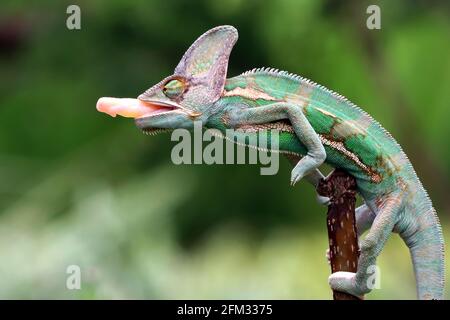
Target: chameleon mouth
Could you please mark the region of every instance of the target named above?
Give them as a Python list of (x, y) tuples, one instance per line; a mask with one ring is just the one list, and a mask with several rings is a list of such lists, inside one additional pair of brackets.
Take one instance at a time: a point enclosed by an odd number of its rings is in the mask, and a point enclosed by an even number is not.
[(138, 99), (137, 100), (141, 102), (140, 103), (145, 105), (146, 107), (150, 109), (149, 112), (147, 112), (138, 117), (135, 117), (135, 119), (146, 118), (151, 117), (157, 115), (168, 113), (174, 111), (176, 111), (182, 109), (178, 106), (167, 103), (161, 102), (151, 101), (151, 102)]

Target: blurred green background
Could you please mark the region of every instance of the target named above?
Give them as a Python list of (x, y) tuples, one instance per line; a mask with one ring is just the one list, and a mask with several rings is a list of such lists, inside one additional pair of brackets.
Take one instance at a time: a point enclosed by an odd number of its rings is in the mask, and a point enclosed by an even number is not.
[[(368, 1), (294, 0), (266, 1), (249, 0), (213, 1), (21, 1), (3, 0), (0, 6), (0, 298), (151, 298), (217, 298), (332, 299), (326, 280), (330, 272), (324, 256), (327, 243), (324, 208), (315, 203), (315, 192), (305, 181), (294, 188), (289, 187), (290, 165), (283, 159), (277, 176), (260, 176), (258, 165), (173, 165), (169, 154), (174, 144), (168, 134), (151, 137), (143, 136), (129, 119), (113, 119), (95, 110), (95, 103), (100, 96), (134, 97), (172, 72), (185, 50), (203, 32), (216, 25), (232, 24), (240, 31), (240, 38), (231, 56), (229, 77), (255, 67), (274, 67), (302, 75), (341, 93), (373, 115), (396, 137), (409, 156), (435, 204), (447, 236), (450, 229), (450, 150), (449, 146), (450, 128), (450, 12), (448, 1)], [(393, 235), (379, 259), (381, 270), (381, 290), (374, 290), (367, 299), (398, 299), (415, 298), (415, 285), (408, 251), (397, 235)], [(82, 290), (66, 290), (66, 267), (79, 264), (82, 274)], [(66, 29), (66, 7), (77, 3), (81, 9), (81, 31)], [(381, 30), (368, 30), (366, 8), (370, 3), (381, 6)]]

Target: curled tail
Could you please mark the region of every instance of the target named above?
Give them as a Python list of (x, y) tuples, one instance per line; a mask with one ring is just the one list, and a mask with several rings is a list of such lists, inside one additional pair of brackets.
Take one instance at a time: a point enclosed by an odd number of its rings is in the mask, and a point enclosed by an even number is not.
[(421, 212), (416, 216), (418, 223), (413, 233), (401, 235), (408, 246), (411, 254), (415, 274), (417, 290), (417, 295), (419, 299), (443, 299), (444, 293), (445, 272), (444, 245), (442, 230), (438, 218), (434, 209), (430, 204), (427, 210)]

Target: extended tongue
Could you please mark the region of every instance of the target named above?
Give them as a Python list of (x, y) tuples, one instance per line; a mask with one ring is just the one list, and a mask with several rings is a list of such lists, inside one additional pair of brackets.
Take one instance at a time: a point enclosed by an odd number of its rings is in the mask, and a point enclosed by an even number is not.
[(137, 118), (145, 116), (159, 109), (159, 107), (155, 105), (139, 100), (140, 99), (124, 98), (103, 97), (98, 100), (96, 107), (99, 112), (106, 113), (113, 117), (117, 115), (130, 118)]

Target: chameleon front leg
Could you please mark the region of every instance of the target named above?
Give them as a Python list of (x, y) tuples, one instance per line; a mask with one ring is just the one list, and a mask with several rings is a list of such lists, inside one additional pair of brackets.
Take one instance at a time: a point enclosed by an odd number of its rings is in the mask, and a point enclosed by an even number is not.
[(392, 194), (387, 195), (381, 205), (368, 234), (361, 242), (360, 248), (361, 252), (358, 263), (358, 269), (357, 273), (345, 272), (336, 272), (329, 276), (329, 283), (332, 289), (348, 293), (357, 296), (362, 296), (367, 293), (372, 289), (368, 280), (371, 274), (368, 268), (376, 265), (376, 259), (384, 246), (398, 219), (399, 212), (403, 209), (403, 202), (404, 196), (402, 191), (398, 191)]
[(321, 142), (319, 137), (303, 113), (301, 107), (295, 104), (279, 102), (259, 107), (236, 109), (230, 112), (229, 117), (230, 125), (235, 126), (253, 124), (262, 124), (274, 121), (285, 119), (289, 120), (298, 138), (306, 147), (307, 153), (295, 166), (291, 174), (291, 185), (294, 185), (303, 177), (319, 167), (326, 160), (326, 153), (324, 147)]
[[(317, 168), (315, 169), (314, 169), (304, 177), (316, 190), (320, 180), (325, 179), (325, 177), (321, 171)], [(290, 154), (286, 154), (285, 156), (294, 167), (299, 161), (303, 158), (299, 155)], [(319, 195), (316, 191), (316, 199), (319, 204), (326, 206), (328, 206), (330, 199), (326, 197)]]

